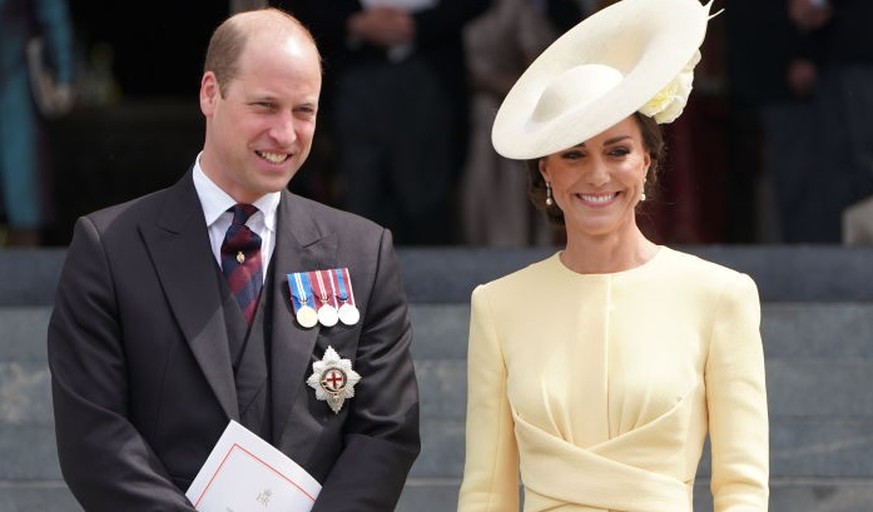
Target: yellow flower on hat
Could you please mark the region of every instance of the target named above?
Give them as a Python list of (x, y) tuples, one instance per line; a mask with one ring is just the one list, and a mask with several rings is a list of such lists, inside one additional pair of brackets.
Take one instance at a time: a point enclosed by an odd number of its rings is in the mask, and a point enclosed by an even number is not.
[(654, 119), (659, 124), (665, 124), (673, 122), (682, 112), (692, 89), (694, 67), (699, 63), (701, 56), (699, 50), (695, 52), (690, 61), (677, 77), (661, 90), (639, 110), (639, 112)]

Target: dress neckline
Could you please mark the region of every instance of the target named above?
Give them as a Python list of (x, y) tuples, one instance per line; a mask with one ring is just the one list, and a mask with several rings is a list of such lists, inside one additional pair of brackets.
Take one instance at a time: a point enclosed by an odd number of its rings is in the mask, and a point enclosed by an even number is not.
[(614, 272), (598, 273), (580, 273), (571, 269), (564, 264), (560, 257), (563, 250), (559, 250), (548, 259), (560, 269), (562, 273), (577, 278), (623, 277), (645, 272), (652, 267), (669, 251), (668, 247), (661, 245), (657, 245), (657, 250), (653, 256), (647, 261), (635, 267), (628, 269)]

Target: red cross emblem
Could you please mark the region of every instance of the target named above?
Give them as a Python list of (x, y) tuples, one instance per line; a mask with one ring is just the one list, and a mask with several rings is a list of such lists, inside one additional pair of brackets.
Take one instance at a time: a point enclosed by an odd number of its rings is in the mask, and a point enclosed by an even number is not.
[(347, 379), (345, 372), (337, 368), (329, 368), (322, 374), (321, 385), (326, 391), (333, 393), (341, 392), (345, 388)]

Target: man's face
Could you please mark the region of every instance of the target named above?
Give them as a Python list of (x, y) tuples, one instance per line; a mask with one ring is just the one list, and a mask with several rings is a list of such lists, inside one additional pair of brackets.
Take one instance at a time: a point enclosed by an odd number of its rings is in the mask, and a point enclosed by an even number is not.
[(220, 187), (238, 202), (250, 203), (265, 194), (283, 189), (301, 166), (309, 154), (315, 129), (317, 108), (321, 83), (321, 71), (318, 53), (311, 41), (298, 31), (279, 34), (261, 33), (250, 36), (240, 58), (238, 76), (226, 85), (226, 96), (222, 98), (214, 73), (206, 72), (202, 80), (200, 95), (201, 108), (206, 118), (206, 137), (201, 163), (204, 172)]

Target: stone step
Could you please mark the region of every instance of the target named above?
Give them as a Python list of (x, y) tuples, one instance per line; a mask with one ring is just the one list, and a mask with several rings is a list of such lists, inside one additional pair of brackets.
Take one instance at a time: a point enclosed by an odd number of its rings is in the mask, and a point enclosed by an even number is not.
[[(873, 479), (842, 480), (816, 479), (777, 479), (771, 480), (769, 512), (870, 512), (873, 508)], [(460, 481), (451, 479), (439, 480), (411, 479), (407, 483), (396, 512), (448, 512), (455, 511), (457, 507), (457, 497)], [(694, 512), (709, 512), (713, 511), (708, 479), (698, 479), (695, 484), (694, 497)]]
[[(789, 479), (771, 481), (770, 512), (870, 512), (873, 501), (873, 480), (859, 480), (837, 481), (826, 479)], [(63, 512), (83, 512), (62, 482), (30, 482), (0, 481), (0, 512), (27, 512), (40, 511)], [(450, 512), (456, 510), (460, 479), (419, 479), (411, 478), (407, 483), (395, 512)], [(697, 480), (695, 487), (694, 512), (712, 512), (707, 480)]]
[[(848, 247), (834, 246), (772, 246), (707, 245), (676, 248), (751, 274), (757, 283), (764, 302), (794, 302), (873, 301), (873, 246)], [(399, 247), (397, 251), (408, 296), (412, 303), (467, 303), (472, 289), (478, 284), (483, 283), (546, 257), (557, 251), (556, 247), (513, 249), (476, 249), (460, 247), (421, 248)], [(62, 248), (40, 249), (0, 249), (0, 297), (0, 305), (51, 305), (66, 250)]]

